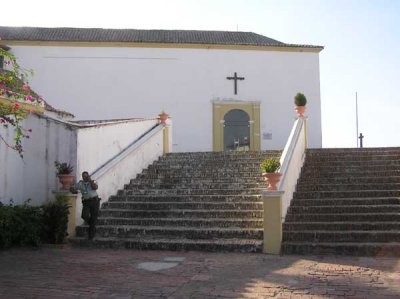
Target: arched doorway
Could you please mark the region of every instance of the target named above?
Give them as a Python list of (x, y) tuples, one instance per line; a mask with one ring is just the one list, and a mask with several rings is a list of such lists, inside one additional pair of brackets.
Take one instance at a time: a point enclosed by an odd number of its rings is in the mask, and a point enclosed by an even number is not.
[[(250, 133), (247, 135), (243, 134), (242, 137), (248, 136), (249, 148), (250, 151), (260, 151), (260, 102), (254, 101), (245, 101), (213, 100), (213, 151), (224, 151), (225, 149), (224, 143), (225, 135), (225, 127), (226, 116), (228, 116), (227, 120), (229, 129), (229, 123), (232, 119), (228, 113), (233, 110), (239, 110), (239, 120), (247, 121), (247, 127)], [(241, 112), (245, 112), (245, 119), (240, 117)], [(234, 121), (236, 113), (232, 113), (233, 119)], [(226, 136), (227, 140), (232, 139), (232, 137)], [(238, 145), (242, 144), (240, 140)]]
[(224, 150), (231, 150), (244, 151), (250, 149), (250, 118), (248, 114), (244, 111), (240, 109), (232, 109), (225, 114), (224, 119), (224, 131), (223, 135), (224, 141)]

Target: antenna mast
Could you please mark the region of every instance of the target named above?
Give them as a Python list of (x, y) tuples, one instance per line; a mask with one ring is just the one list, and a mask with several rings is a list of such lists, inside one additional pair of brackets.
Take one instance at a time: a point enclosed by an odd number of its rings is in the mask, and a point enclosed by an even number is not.
[(355, 93), (356, 99), (356, 135), (357, 145), (357, 149), (359, 146), (359, 138), (358, 134), (359, 136), (358, 129), (358, 103), (357, 92)]

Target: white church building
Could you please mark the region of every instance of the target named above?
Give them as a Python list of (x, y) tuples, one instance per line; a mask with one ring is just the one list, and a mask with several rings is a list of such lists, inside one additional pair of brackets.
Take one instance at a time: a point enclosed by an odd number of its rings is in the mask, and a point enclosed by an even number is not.
[[(47, 101), (44, 112), (30, 115), (24, 122), (24, 127), (32, 129), (31, 138), (23, 141), (24, 159), (0, 141), (0, 202), (7, 203), (11, 198), (16, 204), (30, 198), (32, 204), (40, 204), (54, 198), (54, 192), (60, 188), (55, 172), (54, 161), (66, 162), (74, 165), (74, 173), (78, 179), (82, 171), (87, 171), (100, 183), (100, 196), (105, 200), (166, 152), (185, 152), (237, 150), (283, 150), (290, 137), (295, 120), (294, 97), (298, 91), (307, 96), (307, 140), (309, 147), (322, 147), (319, 60), (320, 46), (288, 44), (251, 32), (111, 29), (4, 27), (0, 27), (0, 47), (13, 51), (21, 68), (34, 70), (35, 74), (30, 80), (30, 87)], [(0, 127), (0, 136), (12, 143), (14, 130)], [(164, 110), (171, 118), (165, 123), (160, 123), (157, 117)], [(80, 201), (77, 201), (76, 223), (80, 222)], [(0, 56), (0, 68), (7, 68)], [(0, 96), (0, 101), (8, 101)]]
[(151, 118), (163, 111), (169, 114), (174, 124), (172, 150), (176, 152), (199, 151), (218, 151), (237, 148), (255, 150), (283, 149), (295, 118), (293, 98), (297, 92), (304, 93), (308, 99), (307, 112), (309, 119), (309, 147), (318, 147), (322, 146), (319, 54), (323, 47), (308, 45), (288, 44), (251, 32), (110, 29), (6, 27), (0, 27), (0, 45), (8, 46), (16, 56), (21, 66), (35, 71), (35, 75), (30, 81), (32, 88), (54, 107), (74, 114), (78, 120), (122, 119), (136, 117)]

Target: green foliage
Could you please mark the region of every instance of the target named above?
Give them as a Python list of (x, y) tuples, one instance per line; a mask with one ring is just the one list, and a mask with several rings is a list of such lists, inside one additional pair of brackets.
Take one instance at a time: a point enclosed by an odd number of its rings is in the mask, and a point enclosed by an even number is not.
[(277, 171), (280, 167), (280, 162), (278, 158), (274, 157), (271, 158), (265, 159), (264, 159), (260, 165), (263, 173), (272, 173)]
[(307, 100), (304, 94), (300, 93), (297, 93), (295, 97), (294, 98), (296, 107), (297, 106), (305, 106), (307, 102)]
[(67, 233), (68, 222), (69, 208), (66, 196), (57, 196), (55, 201), (46, 204), (42, 206), (43, 211), (42, 228), (42, 238), (43, 242), (53, 244), (60, 244), (64, 243)]
[(64, 242), (67, 235), (69, 208), (66, 197), (58, 196), (55, 201), (43, 205), (39, 207), (28, 206), (29, 200), (22, 205), (13, 205), (12, 200), (8, 206), (0, 203), (0, 249), (24, 246), (40, 246), (41, 243), (60, 244)]
[(60, 175), (71, 174), (73, 170), (73, 166), (65, 162), (61, 163), (59, 161), (55, 161), (54, 163), (57, 170), (57, 174)]
[(9, 205), (0, 205), (0, 248), (8, 248), (14, 246), (38, 246), (40, 243), (40, 237), (42, 213), (40, 207), (33, 207), (28, 205), (29, 200), (22, 205), (13, 206), (12, 203)]

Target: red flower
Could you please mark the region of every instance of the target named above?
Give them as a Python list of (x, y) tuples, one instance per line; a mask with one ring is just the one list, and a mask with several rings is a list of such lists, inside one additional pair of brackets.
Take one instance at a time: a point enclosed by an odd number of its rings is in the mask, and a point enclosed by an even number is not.
[(33, 99), (32, 95), (28, 95), (24, 98), (28, 101), (33, 101)]
[(15, 110), (18, 110), (20, 107), (19, 103), (15, 103), (12, 108)]
[(23, 85), (23, 90), (29, 91), (30, 90), (30, 86), (28, 85)]

